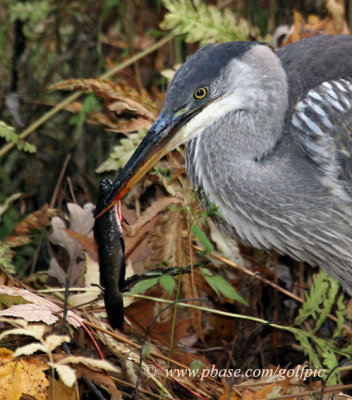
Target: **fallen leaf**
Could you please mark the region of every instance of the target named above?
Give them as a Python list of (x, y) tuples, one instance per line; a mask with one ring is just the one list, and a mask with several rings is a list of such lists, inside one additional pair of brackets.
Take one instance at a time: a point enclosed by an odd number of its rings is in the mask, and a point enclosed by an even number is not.
[[(53, 243), (65, 249), (69, 256), (69, 263), (67, 267), (67, 271), (56, 261), (50, 261), (50, 267), (48, 272), (50, 276), (55, 276), (62, 285), (64, 282), (66, 277), (70, 277), (70, 283), (74, 286), (78, 285), (81, 279), (84, 266), (84, 262), (81, 262), (84, 258), (83, 246), (79, 242), (68, 235), (65, 222), (60, 217), (55, 217), (51, 219), (52, 231), (48, 239)], [(91, 234), (94, 223), (93, 210), (94, 206), (91, 203), (85, 204), (83, 208), (73, 203), (68, 203), (67, 207), (69, 211), (69, 218), (70, 230), (84, 236)]]
[(105, 370), (113, 372), (119, 372), (119, 370), (114, 366), (112, 364), (105, 360), (96, 359), (80, 356), (69, 356), (64, 358), (60, 361), (60, 365), (72, 364), (76, 364), (80, 363), (92, 369), (99, 370)]
[(62, 381), (67, 387), (71, 388), (76, 381), (76, 374), (74, 369), (66, 365), (64, 365), (56, 363), (48, 363), (48, 365), (54, 368), (57, 372), (59, 376)]
[[(25, 304), (16, 304), (6, 309), (0, 311), (0, 315), (22, 318), (27, 321), (31, 322), (40, 321), (44, 322), (49, 325), (55, 323), (59, 319), (57, 315), (62, 313), (62, 309), (58, 306), (50, 301), (26, 290), (8, 287), (0, 284), (0, 300), (8, 296), (22, 297), (27, 303)], [(75, 327), (79, 327), (81, 319), (78, 315), (74, 314), (72, 311), (68, 311), (67, 318), (67, 322)]]
[(111, 400), (122, 400), (122, 393), (117, 389), (114, 381), (111, 376), (108, 375), (104, 372), (98, 372), (94, 371), (83, 365), (77, 365), (77, 377), (85, 376), (88, 380), (93, 381), (96, 385), (105, 387), (104, 388), (108, 391), (111, 396)]
[(98, 252), (96, 243), (93, 237), (88, 237), (80, 233), (76, 232), (73, 231), (69, 229), (65, 229), (67, 235), (74, 239), (82, 246), (84, 250), (86, 250), (90, 258), (94, 260), (94, 261), (98, 261)]
[(79, 400), (79, 395), (77, 387), (77, 384), (70, 387), (66, 386), (60, 379), (59, 381), (55, 379), (50, 379), (50, 385), (48, 391), (48, 399), (67, 400)]
[(5, 348), (0, 348), (0, 400), (19, 400), (23, 394), (24, 395), (32, 396), (37, 400), (46, 400), (49, 383), (44, 372), (48, 367), (47, 365), (39, 361), (33, 357), (22, 357), (19, 359), (14, 357), (13, 352)]
[[(70, 303), (75, 306), (85, 303), (93, 301), (98, 297), (100, 293), (97, 289), (97, 287), (100, 283), (100, 279), (99, 266), (98, 262), (90, 258), (88, 254), (86, 254), (86, 270), (84, 278), (85, 278), (85, 284), (87, 291), (82, 293), (75, 294), (70, 296)], [(94, 291), (88, 290), (94, 288)]]

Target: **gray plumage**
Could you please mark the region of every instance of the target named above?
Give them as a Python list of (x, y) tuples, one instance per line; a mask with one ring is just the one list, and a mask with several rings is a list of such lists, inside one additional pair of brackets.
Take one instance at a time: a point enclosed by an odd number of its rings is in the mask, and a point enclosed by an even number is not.
[[(352, 293), (352, 113), (352, 36), (332, 36), (313, 38), (294, 43), (274, 53), (261, 44), (230, 43), (205, 46), (189, 58), (176, 74), (166, 96), (164, 108), (177, 109), (200, 86), (208, 86), (210, 94), (222, 90), (221, 96), (235, 90), (242, 99), (240, 105), (203, 129), (187, 144), (186, 163), (189, 180), (197, 188), (204, 207), (209, 209), (209, 201), (218, 206), (223, 217), (215, 221), (226, 234), (259, 248), (274, 249), (280, 253), (319, 266), (329, 274), (337, 278), (345, 289)], [(207, 75), (207, 66), (214, 58), (224, 60), (224, 64), (217, 63), (216, 70)], [(232, 47), (240, 51), (232, 50), (234, 57), (224, 57)]]
[(176, 73), (166, 94), (162, 110), (151, 129), (112, 185), (110, 194), (97, 206), (96, 216), (100, 216), (125, 194), (163, 155), (181, 143), (187, 143), (186, 164), (189, 180), (197, 190), (205, 209), (213, 202), (222, 214), (222, 218), (216, 218), (217, 225), (230, 237), (237, 238), (258, 248), (271, 249), (320, 267), (339, 280), (343, 287), (352, 295), (352, 36), (321, 36), (293, 43), (273, 53), (265, 44), (254, 42), (236, 42), (206, 45), (188, 58)]

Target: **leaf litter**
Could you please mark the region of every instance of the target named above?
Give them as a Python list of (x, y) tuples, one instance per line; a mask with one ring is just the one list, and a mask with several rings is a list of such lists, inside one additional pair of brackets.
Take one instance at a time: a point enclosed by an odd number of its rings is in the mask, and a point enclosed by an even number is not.
[[(140, 293), (155, 300), (135, 297), (126, 309), (127, 319), (124, 332), (112, 332), (107, 323), (101, 300), (97, 299), (98, 268), (96, 247), (91, 233), (93, 205), (70, 204), (55, 217), (45, 210), (41, 224), (41, 213), (34, 214), (15, 229), (9, 239), (19, 246), (29, 242), (33, 225), (42, 230), (51, 217), (50, 276), (44, 287), (51, 289), (55, 295), (20, 289), (20, 282), (12, 281), (13, 287), (0, 286), (1, 322), (3, 327), (0, 342), (16, 351), (0, 348), (0, 398), (19, 398), (24, 394), (38, 398), (78, 399), (77, 378), (85, 377), (107, 390), (113, 400), (122, 398), (122, 392), (136, 384), (140, 344), (149, 349), (144, 355), (143, 367), (159, 365), (154, 379), (142, 378), (142, 388), (150, 393), (158, 392), (164, 381), (164, 369), (168, 367), (171, 353), (171, 365), (186, 369), (196, 361), (204, 368), (211, 368), (214, 361), (224, 364), (232, 358), (248, 367), (254, 360), (254, 355), (260, 352), (262, 362), (272, 349), (271, 337), (264, 333), (254, 337), (254, 343), (241, 342), (241, 338), (250, 338), (257, 325), (223, 317), (194, 308), (171, 308), (162, 313), (152, 326), (147, 337), (148, 345), (141, 340), (152, 319), (166, 305), (156, 300), (175, 300), (180, 286), (180, 297), (186, 299), (207, 298), (206, 302), (192, 301), (195, 306), (207, 306), (211, 309), (223, 309), (264, 318), (267, 314), (262, 304), (263, 287), (213, 261), (206, 265), (207, 273), (193, 267), (197, 263), (202, 263), (214, 249), (219, 249), (223, 239), (208, 241), (212, 230), (187, 184), (182, 149), (167, 155), (168, 164), (161, 160), (153, 174), (149, 173), (133, 194), (126, 197), (125, 215), (130, 215), (131, 226), (125, 225), (126, 239), (126, 253), (131, 274), (146, 273), (145, 279), (139, 282)], [(89, 112), (86, 119), (89, 124), (100, 125), (124, 135), (119, 144), (114, 147), (107, 161), (98, 168), (97, 172), (116, 171), (124, 165), (152, 123), (158, 111), (158, 102), (145, 91), (139, 91), (125, 84), (95, 79), (74, 79), (53, 85), (51, 89), (90, 91), (103, 99), (104, 112)], [(298, 382), (288, 377), (281, 381), (261, 379), (249, 380), (235, 386), (231, 399), (275, 398), (286, 395), (294, 397), (322, 388), (320, 382)], [(212, 398), (227, 398), (229, 383), (224, 379), (194, 379), (187, 375), (178, 379), (187, 389)], [(63, 302), (62, 289), (67, 277), (71, 279), (68, 307), (73, 307), (65, 317), (68, 329), (65, 335), (58, 335), (62, 328)], [(272, 277), (268, 257), (251, 253), (251, 267), (259, 273)], [(34, 364), (31, 391), (23, 378), (24, 388), (17, 384), (19, 374), (13, 365), (17, 364), (21, 374), (31, 374), (30, 363)], [(162, 275), (163, 268), (188, 266), (191, 272), (180, 276)], [(176, 398), (185, 398), (176, 381), (166, 380), (166, 388)], [(77, 102), (65, 108), (77, 114), (83, 111), (84, 104)], [(71, 340), (72, 356), (64, 355), (59, 346)], [(221, 18), (221, 14), (212, 9), (206, 17), (212, 21)], [(231, 353), (230, 348), (246, 348), (246, 356)], [(196, 253), (192, 246), (194, 241), (209, 253)], [(113, 362), (113, 366), (101, 358), (100, 346)], [(241, 296), (238, 302), (229, 284), (224, 285), (224, 278)], [(340, 306), (339, 331), (346, 311)], [(163, 65), (166, 57), (160, 52), (156, 65)], [(48, 372), (53, 367), (59, 375), (59, 380), (54, 379)], [(224, 14), (225, 21), (235, 21), (228, 9)], [(157, 268), (160, 274), (149, 279), (147, 273)], [(248, 252), (246, 260), (236, 254), (243, 266), (248, 265)], [(155, 191), (151, 199), (146, 190), (151, 186)], [(186, 16), (175, 9), (175, 15), (182, 19)], [(240, 299), (244, 299), (251, 305), (249, 309)], [(111, 38), (104, 37), (105, 42), (112, 42)], [(7, 340), (14, 336), (16, 343)], [(288, 342), (298, 347), (290, 338)], [(340, 337), (346, 339), (346, 332)], [(169, 1), (169, 6), (177, 3)], [(307, 394), (302, 399), (310, 398)]]

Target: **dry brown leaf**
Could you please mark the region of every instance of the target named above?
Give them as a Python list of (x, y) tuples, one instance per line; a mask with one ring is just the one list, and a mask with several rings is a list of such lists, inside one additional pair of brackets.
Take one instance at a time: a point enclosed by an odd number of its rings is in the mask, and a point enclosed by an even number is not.
[(138, 115), (142, 116), (151, 121), (154, 121), (155, 117), (153, 113), (150, 112), (143, 106), (136, 101), (131, 99), (126, 98), (122, 100), (120, 100), (116, 102), (112, 102), (108, 107), (109, 110), (116, 113), (117, 114), (121, 114), (126, 111), (131, 111), (137, 114)]
[[(129, 320), (134, 322), (134, 323), (145, 331), (151, 321), (155, 315), (155, 306), (151, 301), (139, 300), (141, 301), (136, 301), (125, 309), (125, 312)], [(150, 332), (151, 337), (159, 341), (166, 346), (170, 346), (170, 334), (172, 327), (172, 315), (171, 313), (167, 319), (163, 318), (164, 323), (156, 321), (152, 326)], [(179, 317), (175, 328), (174, 337), (176, 343), (193, 333), (192, 327), (188, 318)], [(161, 288), (153, 288), (146, 292), (153, 297), (162, 297)], [(168, 314), (167, 310), (164, 314)]]
[[(59, 319), (57, 315), (62, 313), (62, 309), (58, 306), (50, 301), (26, 290), (0, 285), (0, 300), (4, 298), (4, 296), (13, 296), (22, 298), (31, 304), (20, 304), (14, 305), (9, 308), (0, 311), (0, 315), (22, 318), (27, 321), (32, 322), (37, 321), (41, 321), (49, 325), (55, 323)], [(67, 320), (73, 327), (79, 327), (81, 319), (79, 316), (70, 311), (67, 313)]]
[(341, 8), (340, 0), (327, 0), (327, 7), (330, 12), (331, 16), (321, 19), (315, 15), (309, 15), (306, 22), (301, 14), (296, 11), (293, 12), (294, 18), (293, 31), (287, 38), (283, 45), (286, 45), (295, 41), (320, 35), (348, 34), (349, 30), (346, 22), (344, 19), (344, 8)]
[(87, 121), (89, 123), (93, 125), (104, 125), (110, 128), (112, 128), (116, 127), (116, 122), (115, 122), (112, 120), (105, 114), (98, 112), (94, 112), (96, 113), (92, 113), (88, 114)]
[(61, 380), (56, 380), (50, 379), (50, 385), (48, 391), (48, 397), (49, 399), (72, 400), (79, 400), (79, 394), (77, 389), (77, 385), (74, 385), (71, 387), (66, 386)]
[(45, 228), (50, 225), (50, 220), (56, 212), (56, 210), (48, 208), (48, 206), (42, 207), (42, 209), (32, 213), (19, 222), (15, 227), (13, 231), (5, 240), (5, 242), (11, 243), (12, 248), (13, 247), (21, 246), (27, 244), (31, 240), (30, 236), (34, 230), (41, 230)]
[(345, 14), (345, 0), (326, 0), (326, 7), (328, 10), (334, 21), (334, 25), (336, 26), (337, 31), (342, 32), (344, 27), (345, 21), (344, 22)]
[(105, 373), (99, 372), (94, 371), (87, 367), (80, 364), (76, 366), (76, 368), (78, 377), (85, 376), (88, 380), (93, 381), (96, 385), (105, 387), (104, 388), (108, 391), (111, 396), (111, 400), (122, 400), (122, 394), (116, 387), (114, 380), (110, 376)]
[(132, 132), (137, 131), (144, 128), (149, 129), (152, 125), (153, 122), (144, 118), (140, 117), (141, 118), (122, 119), (118, 119), (115, 123), (113, 128), (107, 129), (108, 131), (122, 133), (128, 133)]
[(140, 229), (154, 217), (159, 213), (163, 211), (173, 204), (177, 204), (181, 203), (180, 199), (167, 197), (157, 199), (151, 206), (147, 208), (139, 218), (131, 225), (127, 226), (126, 230), (130, 236), (136, 235)]
[(76, 240), (94, 261), (98, 261), (98, 252), (96, 243), (94, 239), (94, 238), (83, 235), (81, 233), (75, 232), (69, 229), (64, 229), (67, 234), (67, 235)]
[(155, 230), (157, 225), (158, 220), (158, 216), (156, 216), (147, 223), (141, 227), (136, 235), (131, 237), (128, 233), (125, 236), (125, 255), (130, 261), (134, 262), (139, 261), (143, 261), (152, 255), (152, 253), (148, 245), (149, 239), (148, 233)]
[[(189, 307), (188, 311), (193, 327), (198, 337), (204, 342), (203, 314), (201, 310), (190, 308)], [(192, 274), (186, 274), (182, 276), (182, 290), (184, 298), (197, 298), (201, 297), (198, 289), (197, 285), (193, 285), (192, 278)], [(199, 306), (204, 305), (200, 302), (193, 302), (192, 304)]]
[(44, 372), (48, 367), (47, 365), (39, 361), (33, 357), (23, 357), (19, 359), (13, 357), (13, 352), (5, 348), (0, 348), (0, 400), (19, 400), (23, 394), (34, 397), (37, 400), (46, 400), (47, 398), (49, 383)]
[(183, 232), (187, 225), (187, 221), (185, 220), (185, 216), (180, 206), (176, 209), (168, 209), (164, 214), (160, 216), (157, 231), (160, 235), (160, 238), (152, 238), (153, 261), (160, 263), (166, 261), (172, 265), (178, 266), (187, 265), (190, 261), (186, 250), (188, 246), (187, 234), (186, 237)]
[[(67, 275), (70, 279), (71, 285), (75, 286), (78, 284), (83, 274), (84, 262), (82, 262), (84, 255), (83, 248), (79, 242), (68, 235), (66, 231), (67, 230), (65, 222), (60, 217), (55, 217), (51, 219), (52, 231), (48, 239), (53, 243), (64, 248), (67, 252), (69, 256), (69, 263), (67, 267), (67, 271), (56, 261), (50, 260), (50, 267), (48, 271), (48, 274), (57, 278), (61, 284), (63, 284)], [(93, 210), (94, 206), (89, 203), (84, 205), (83, 208), (73, 203), (68, 203), (70, 230), (78, 233), (84, 236), (91, 234), (94, 223)]]
[(150, 119), (154, 120), (158, 110), (156, 108), (148, 93), (144, 90), (140, 93), (136, 90), (122, 83), (117, 83), (107, 80), (102, 80), (97, 78), (95, 79), (71, 79), (51, 85), (50, 89), (92, 91), (101, 97), (111, 102), (114, 100), (118, 100), (127, 102), (131, 102), (131, 109), (133, 112), (133, 105), (138, 104), (139, 113), (140, 113)]

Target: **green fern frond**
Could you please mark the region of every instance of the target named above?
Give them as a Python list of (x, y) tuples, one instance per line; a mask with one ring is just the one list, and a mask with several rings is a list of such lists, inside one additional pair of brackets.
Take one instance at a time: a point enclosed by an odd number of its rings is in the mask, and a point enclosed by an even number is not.
[(336, 338), (340, 336), (344, 327), (344, 325), (346, 318), (346, 306), (344, 302), (344, 298), (343, 294), (341, 294), (338, 299), (336, 303), (337, 308), (336, 313), (337, 321), (337, 325), (332, 338)]
[(303, 304), (295, 320), (295, 325), (300, 325), (304, 321), (310, 317), (316, 320), (318, 315), (319, 317), (314, 330), (315, 332), (321, 327), (335, 302), (336, 297), (339, 287), (336, 281), (332, 278), (328, 276), (322, 271), (314, 276), (312, 285), (309, 293), (306, 294), (306, 300)]
[(310, 363), (313, 366), (318, 369), (323, 369), (322, 364), (314, 346), (312, 344), (310, 340), (310, 335), (306, 332), (301, 329), (297, 328), (289, 328), (290, 332), (292, 332), (300, 344), (301, 347), (305, 354), (309, 357)]
[(120, 139), (120, 144), (114, 147), (107, 160), (96, 169), (96, 173), (101, 173), (109, 171), (116, 171), (122, 168), (127, 162), (137, 148), (140, 143), (145, 135), (147, 131), (146, 129), (140, 129), (137, 133), (129, 134), (127, 138)]
[(248, 40), (252, 37), (259, 37), (259, 30), (250, 26), (248, 22), (243, 19), (238, 18), (230, 9), (220, 10), (214, 6), (210, 6), (199, 0), (189, 1), (191, 0), (163, 0), (164, 5), (168, 11), (160, 26), (162, 29), (171, 30), (174, 34), (178, 35), (182, 34), (186, 36), (185, 39), (188, 43), (200, 42), (200, 45), (211, 42), (219, 42)]
[(2, 121), (0, 121), (0, 137), (3, 137), (6, 141), (14, 144), (20, 150), (22, 150), (26, 152), (33, 153), (36, 151), (36, 148), (32, 145), (22, 140), (15, 132), (13, 128)]
[[(323, 339), (316, 336), (312, 336), (314, 341), (317, 349), (322, 359), (322, 364), (326, 367), (328, 371), (332, 371), (338, 364), (338, 361), (336, 356), (337, 352), (334, 346), (329, 342)], [(341, 383), (340, 374), (337, 369), (329, 378), (328, 384), (333, 385)]]
[(16, 193), (12, 195), (5, 200), (4, 203), (0, 204), (0, 220), (1, 222), (1, 217), (4, 212), (8, 209), (10, 205), (22, 195), (22, 193)]
[[(323, 366), (327, 369), (327, 373), (338, 365), (337, 353), (346, 357), (351, 357), (352, 348), (340, 349), (333, 340), (327, 340), (317, 336), (315, 334), (321, 328), (332, 308), (336, 303), (337, 309), (336, 313), (337, 319), (337, 326), (334, 333), (334, 338), (338, 337), (342, 332), (345, 321), (346, 308), (343, 302), (345, 296), (341, 295), (336, 299), (339, 289), (338, 283), (332, 278), (328, 276), (321, 270), (319, 273), (314, 276), (310, 292), (306, 294), (306, 300), (299, 311), (298, 315), (295, 320), (295, 325), (299, 325), (309, 318), (311, 318), (316, 321), (314, 329), (310, 332), (297, 328), (292, 328), (288, 329), (295, 335), (305, 353), (309, 358), (311, 364), (318, 368)], [(338, 370), (329, 377), (329, 385), (340, 383), (340, 375)]]

